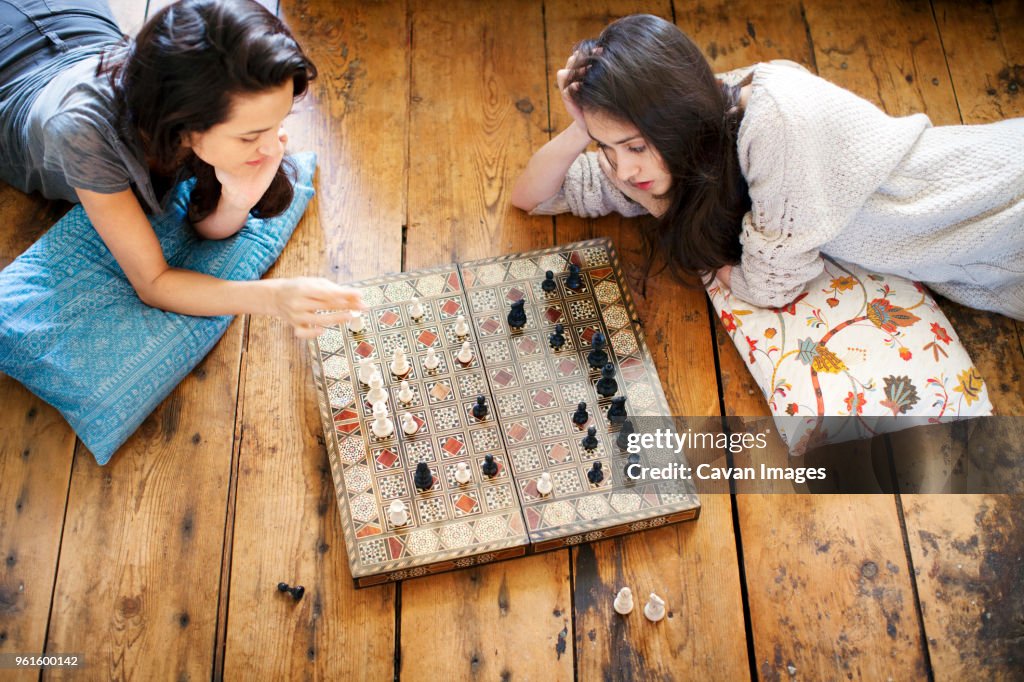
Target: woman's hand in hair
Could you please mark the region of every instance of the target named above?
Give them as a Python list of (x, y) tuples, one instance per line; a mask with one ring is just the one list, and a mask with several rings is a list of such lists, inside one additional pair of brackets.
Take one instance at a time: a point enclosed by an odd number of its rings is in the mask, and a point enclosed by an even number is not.
[(258, 165), (238, 171), (215, 168), (216, 179), (221, 183), (221, 202), (235, 209), (248, 213), (260, 200), (270, 186), (282, 162), (288, 138), (285, 129), (282, 127), (278, 129), (276, 137), (260, 147), (264, 157)]
[(616, 188), (628, 197), (642, 206), (653, 216), (660, 217), (664, 214), (668, 207), (668, 200), (657, 197), (650, 192), (641, 190), (634, 186), (623, 182), (618, 178), (618, 174), (611, 167), (605, 155), (599, 152), (597, 156), (601, 169), (606, 177), (613, 183)]
[(564, 68), (557, 71), (556, 80), (565, 108), (574, 121), (585, 132), (587, 128), (581, 108), (573, 101), (571, 93), (580, 87), (580, 81), (588, 67), (579, 65), (584, 58), (579, 52), (574, 52), (568, 59)]
[(354, 288), (344, 287), (324, 278), (300, 277), (283, 279), (267, 280), (274, 283), (272, 309), (274, 313), (294, 327), (296, 337), (307, 338), (318, 336), (324, 332), (327, 327), (345, 323), (353, 317), (353, 312), (365, 309), (360, 292)]

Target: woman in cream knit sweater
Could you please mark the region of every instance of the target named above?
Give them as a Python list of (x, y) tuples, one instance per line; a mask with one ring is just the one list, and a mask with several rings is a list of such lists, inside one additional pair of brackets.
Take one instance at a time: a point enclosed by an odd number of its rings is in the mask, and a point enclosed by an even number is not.
[[(573, 124), (535, 153), (513, 191), (513, 203), (524, 210), (547, 214), (567, 211), (589, 217), (615, 212), (628, 216), (653, 214), (644, 232), (649, 246), (679, 274), (702, 278), (717, 276), (735, 295), (755, 305), (777, 307), (788, 305), (823, 268), (821, 254), (922, 282), (940, 294), (964, 304), (1024, 320), (1024, 118), (986, 125), (933, 127), (924, 113), (895, 119), (855, 95), (790, 63), (757, 64), (738, 84), (726, 85), (717, 80), (697, 47), (673, 23), (640, 14), (611, 23), (596, 40), (581, 43), (557, 78)], [(595, 141), (599, 153), (583, 153)]]

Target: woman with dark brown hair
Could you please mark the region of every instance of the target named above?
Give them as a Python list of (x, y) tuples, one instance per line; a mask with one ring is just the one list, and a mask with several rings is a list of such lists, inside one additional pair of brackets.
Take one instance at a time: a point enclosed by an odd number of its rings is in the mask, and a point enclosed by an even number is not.
[[(590, 217), (615, 212), (628, 216), (651, 214), (643, 229), (652, 256), (662, 257), (677, 274), (705, 283), (715, 276), (735, 295), (757, 306), (781, 307), (792, 301), (823, 270), (822, 254), (924, 283), (955, 301), (1024, 320), (1024, 155), (1024, 118), (986, 125), (933, 127), (925, 114), (891, 118), (871, 103), (788, 62), (756, 65), (742, 82), (729, 86), (717, 79), (697, 46), (673, 24), (650, 15), (634, 15), (611, 23), (597, 39), (580, 43), (556, 79), (573, 123), (534, 154), (512, 192), (512, 203), (539, 215), (568, 211)], [(583, 153), (594, 142), (599, 153)]]
[(162, 199), (176, 182), (195, 177), (188, 215), (198, 235), (219, 240), (239, 232), (250, 215), (269, 218), (286, 210), (294, 194), (284, 151), (287, 137), (281, 124), (317, 72), (283, 23), (254, 0), (182, 0), (155, 13), (133, 41), (120, 33), (105, 0), (0, 0), (0, 57), (0, 178), (26, 192), (40, 191), (45, 197), (79, 202), (143, 302), (168, 311), (200, 316), (263, 313), (277, 315), (295, 326), (297, 336), (319, 335), (326, 326), (347, 320), (351, 310), (360, 307), (358, 292), (318, 277), (236, 282), (169, 267), (147, 216), (162, 212)]

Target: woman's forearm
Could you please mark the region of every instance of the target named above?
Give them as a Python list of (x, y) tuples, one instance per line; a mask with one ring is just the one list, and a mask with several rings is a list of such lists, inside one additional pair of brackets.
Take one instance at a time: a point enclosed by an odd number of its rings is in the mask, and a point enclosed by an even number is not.
[(579, 155), (584, 152), (591, 140), (585, 128), (575, 122), (535, 152), (513, 188), (511, 199), (514, 206), (523, 210), (530, 211), (559, 192), (569, 168)]
[(181, 269), (169, 268), (151, 281), (136, 288), (140, 298), (146, 304), (166, 311), (196, 316), (212, 316), (246, 314), (276, 314), (275, 297), (278, 280), (236, 281), (223, 280), (206, 274)]

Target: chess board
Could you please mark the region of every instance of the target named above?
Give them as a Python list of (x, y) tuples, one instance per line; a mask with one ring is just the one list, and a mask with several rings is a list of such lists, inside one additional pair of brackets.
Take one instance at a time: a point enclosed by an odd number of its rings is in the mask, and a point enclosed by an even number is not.
[[(391, 275), (356, 283), (368, 307), (365, 329), (355, 334), (343, 327), (332, 328), (308, 345), (353, 580), (359, 588), (573, 545), (698, 517), (700, 504), (692, 487), (631, 480), (624, 475), (627, 454), (616, 446), (618, 427), (605, 416), (611, 399), (598, 396), (594, 386), (601, 373), (586, 362), (595, 331), (606, 335), (608, 356), (617, 369), (618, 394), (627, 396), (626, 410), (632, 415), (669, 416), (669, 408), (614, 249), (609, 240), (592, 240), (550, 249)], [(371, 358), (383, 376), (395, 434), (378, 439), (370, 427), (373, 416), (357, 371), (360, 358)], [(413, 369), (407, 377), (414, 398), (406, 407), (397, 398), (400, 382), (388, 368), (396, 347), (406, 351)], [(511, 303), (524, 297), (528, 323), (520, 330), (510, 329), (506, 318)], [(425, 492), (414, 487), (413, 474), (420, 461), (429, 464), (434, 486)], [(408, 524), (392, 528), (386, 508), (397, 498), (408, 509)], [(564, 286), (570, 263), (579, 266), (583, 285), (575, 291)], [(399, 417), (410, 411), (421, 427), (411, 438), (402, 431)], [(591, 421), (581, 426), (570, 419), (580, 401), (586, 401)], [(476, 419), (471, 412), (478, 395), (484, 395), (491, 410), (484, 419)], [(588, 426), (596, 425), (599, 445), (590, 451), (580, 445)], [(556, 351), (548, 343), (556, 323), (564, 325), (565, 345)], [(458, 462), (468, 463), (473, 479), (460, 485), (453, 476)], [(471, 342), (474, 358), (465, 366), (455, 358), (465, 339)], [(595, 486), (587, 478), (594, 461), (602, 461), (605, 479)], [(425, 370), (421, 360), (432, 346), (441, 362), (434, 371)], [(541, 286), (546, 270), (556, 272), (557, 291), (544, 293)], [(538, 477), (547, 471), (554, 488), (547, 496), (537, 493)], [(495, 477), (484, 476), (480, 465), (489, 453), (499, 467)], [(464, 315), (471, 329), (466, 338), (454, 333), (457, 316)], [(424, 316), (413, 321), (409, 311), (414, 296), (422, 303)]]

